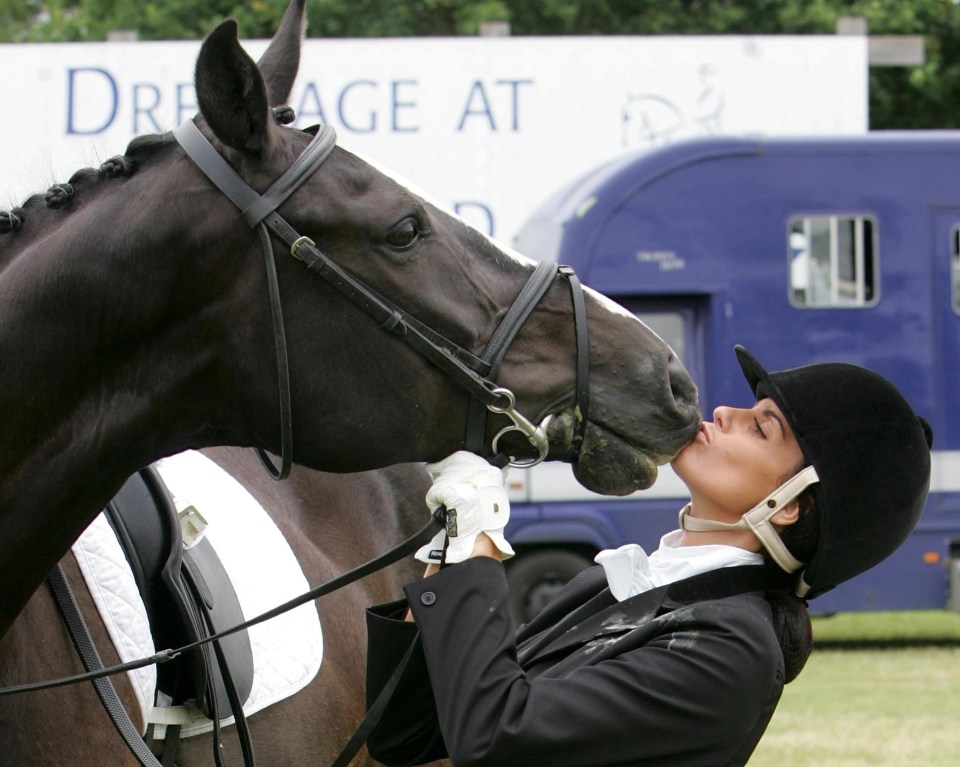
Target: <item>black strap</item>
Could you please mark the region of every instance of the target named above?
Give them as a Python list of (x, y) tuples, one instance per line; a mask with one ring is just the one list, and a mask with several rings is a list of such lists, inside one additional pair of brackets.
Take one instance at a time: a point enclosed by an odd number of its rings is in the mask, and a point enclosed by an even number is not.
[(444, 338), (392, 304), (323, 254), (312, 241), (300, 235), (276, 210), (322, 163), (333, 150), (336, 139), (335, 130), (323, 125), (304, 151), (287, 171), (261, 196), (246, 183), (214, 148), (192, 120), (187, 120), (174, 131), (175, 139), (203, 173), (241, 210), (245, 221), (258, 230), (266, 261), (277, 362), (281, 424), (281, 466), (277, 468), (262, 450), (257, 450), (261, 460), (275, 479), (283, 479), (288, 475), (292, 459), (292, 420), (286, 345), (273, 253), (268, 229), (289, 246), (292, 254), (358, 306), (378, 320), (383, 328), (395, 334), (485, 404), (504, 404), (494, 384), (485, 377), (486, 363)]
[[(488, 404), (498, 404), (501, 398), (493, 392), (495, 385), (485, 377), (488, 371), (487, 364), (434, 331), (369, 287), (359, 281), (309, 242), (304, 242), (296, 247), (294, 255), (305, 264), (310, 271), (325, 279), (329, 284), (378, 321), (382, 328), (392, 333), (445, 373), (463, 388)], [(282, 237), (281, 230), (271, 227), (275, 233)], [(272, 213), (267, 222), (280, 217)]]
[(0, 688), (0, 697), (45, 689), (60, 687), (101, 678), (125, 671), (168, 661), (186, 652), (271, 619), (294, 608), (323, 596), (392, 564), (411, 554), (433, 538), (437, 531), (445, 528), (442, 511), (438, 510), (421, 529), (386, 553), (330, 580), (293, 599), (236, 626), (175, 649), (166, 649), (151, 656), (81, 674), (50, 680)]
[(262, 195), (253, 190), (212, 147), (193, 120), (187, 120), (174, 131), (176, 140), (213, 183), (240, 209), (245, 220), (251, 228), (256, 227), (266, 216), (277, 208), (310, 177), (334, 149), (336, 142), (336, 131), (328, 125), (320, 126), (310, 143), (281, 177)]
[[(98, 671), (104, 669), (103, 664), (59, 562), (48, 576), (48, 584), (66, 626), (85, 668), (89, 671)], [(106, 678), (95, 678), (93, 685), (103, 705), (115, 727), (132, 753), (144, 767), (162, 767), (134, 726), (110, 679)]]
[(576, 336), (577, 361), (575, 386), (574, 431), (570, 446), (564, 457), (564, 461), (574, 463), (578, 458), (585, 433), (589, 408), (589, 337), (584, 296), (581, 284), (573, 269), (562, 265), (558, 271), (567, 278), (570, 284), (574, 313), (574, 324)]
[[(524, 324), (552, 284), (557, 272), (556, 264), (545, 261), (541, 261), (516, 298), (508, 311), (494, 332), (480, 358), (489, 365), (488, 377), (495, 381), (501, 364), (508, 348)], [(479, 454), (483, 454), (486, 417), (486, 404), (476, 397), (471, 397), (468, 413), (465, 443), (466, 449)]]
[[(256, 767), (252, 738), (243, 708), (243, 701), (240, 697), (220, 641), (214, 641), (212, 645), (220, 668), (232, 712), (245, 767)], [(214, 754), (219, 766), (221, 761), (222, 751), (220, 743), (220, 714), (214, 702), (214, 730), (217, 734), (214, 744)], [(215, 697), (211, 689), (211, 697)], [(205, 614), (208, 621), (209, 615)]]
[(490, 364), (490, 376), (495, 377), (509, 346), (551, 285), (557, 272), (557, 268), (553, 263), (542, 261), (537, 266), (495, 331), (481, 357)]
[[(328, 157), (335, 143), (335, 131), (328, 126), (321, 126), (311, 142), (290, 168), (262, 196), (248, 186), (205, 137), (193, 120), (188, 120), (173, 131), (177, 141), (202, 172), (240, 209), (247, 224), (258, 229), (267, 260), (280, 392), (281, 422), (281, 466), (277, 469), (261, 450), (261, 459), (275, 478), (285, 478), (291, 462), (292, 424), (285, 342), (273, 264), (273, 256), (268, 229), (289, 247), (291, 254), (379, 322), (382, 328), (394, 334), (470, 393), (473, 400), (487, 406), (512, 407), (512, 403), (491, 379), (491, 363), (486, 357), (482, 359), (448, 340), (393, 304), (335, 263), (308, 238), (300, 235), (276, 210)], [(507, 346), (549, 286), (557, 271), (554, 265), (543, 263), (535, 271), (494, 335), (490, 355), (498, 366)], [(473, 450), (482, 453), (482, 433), (481, 444)], [(471, 416), (469, 423), (477, 422), (477, 418)], [(481, 421), (486, 415), (480, 410)]]
[(336, 144), (336, 132), (330, 125), (321, 125), (307, 148), (296, 159), (280, 178), (275, 181), (265, 193), (241, 211), (244, 219), (252, 228), (273, 212), (314, 173), (332, 152)]
[(346, 767), (364, 744), (372, 731), (381, 718), (395, 691), (419, 643), (420, 635), (418, 630), (396, 668), (374, 702), (369, 706), (366, 714), (334, 762), (330, 767)]
[[(252, 739), (242, 706), (252, 687), (253, 660), (248, 634), (237, 632), (221, 640), (212, 642), (213, 654), (204, 647), (203, 658), (206, 668), (207, 688), (203, 697), (206, 702), (206, 713), (214, 725), (214, 755), (217, 765), (221, 763), (221, 721), (226, 715), (221, 712), (229, 708), (233, 717), (245, 767), (256, 767)], [(196, 606), (203, 634), (215, 634), (218, 629), (231, 627), (235, 621), (242, 621), (244, 616), (229, 576), (207, 539), (203, 538), (183, 555), (184, 578), (198, 596)], [(238, 682), (233, 671), (241, 673), (242, 687)], [(225, 699), (221, 699), (221, 684)], [(216, 655), (216, 666), (211, 656)]]
[[(369, 737), (371, 732), (380, 720), (416, 650), (420, 643), (420, 633), (418, 629), (412, 638), (410, 644), (390, 677), (373, 703), (368, 706), (367, 712), (331, 767), (346, 767)], [(440, 569), (445, 569), (448, 565), (446, 560), (449, 547), (449, 536), (445, 535), (439, 565)], [(510, 460), (504, 453), (487, 460), (492, 464), (502, 469)], [(440, 506), (434, 514), (445, 519), (447, 511), (446, 506)]]
[(275, 261), (270, 236), (265, 226), (259, 225), (258, 232), (264, 253), (275, 342), (275, 351), (278, 379), (278, 392), (280, 411), (281, 462), (279, 468), (275, 465), (264, 450), (258, 447), (257, 454), (264, 466), (274, 479), (281, 480), (288, 478), (292, 463), (292, 409), (289, 366), (285, 334)]
[(181, 725), (168, 725), (165, 733), (162, 757), (163, 767), (176, 767), (175, 761), (177, 749), (179, 744), (179, 738), (181, 730)]

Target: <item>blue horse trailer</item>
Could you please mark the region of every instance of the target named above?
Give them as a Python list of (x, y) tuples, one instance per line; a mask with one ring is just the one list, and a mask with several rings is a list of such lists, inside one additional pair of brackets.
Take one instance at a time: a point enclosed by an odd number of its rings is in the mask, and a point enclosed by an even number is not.
[[(584, 282), (628, 307), (672, 345), (698, 383), (706, 419), (717, 404), (749, 404), (751, 398), (732, 351), (742, 343), (772, 370), (818, 361), (839, 360), (867, 366), (894, 381), (935, 430), (932, 485), (927, 507), (913, 535), (887, 562), (811, 602), (816, 612), (960, 607), (960, 132), (907, 132), (840, 138), (716, 138), (688, 141), (616, 160), (581, 178), (546, 202), (517, 234), (517, 249), (533, 257), (572, 265)], [(511, 474), (513, 510), (509, 534), (519, 554), (508, 566), (516, 615), (526, 617), (601, 549), (636, 541), (651, 551), (664, 533), (674, 528), (686, 491), (667, 466), (653, 488), (619, 500), (590, 494), (577, 485), (566, 467), (550, 465)]]

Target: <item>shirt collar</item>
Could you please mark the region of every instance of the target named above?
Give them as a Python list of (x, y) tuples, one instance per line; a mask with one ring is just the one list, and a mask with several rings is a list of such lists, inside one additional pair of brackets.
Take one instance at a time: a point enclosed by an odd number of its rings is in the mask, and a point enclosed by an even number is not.
[(658, 549), (649, 556), (638, 544), (627, 544), (616, 549), (610, 549), (599, 552), (594, 560), (604, 568), (612, 595), (620, 601), (657, 587), (678, 581), (710, 570), (734, 566), (762, 564), (763, 558), (761, 554), (729, 545), (713, 544), (690, 546), (681, 546), (682, 530), (675, 530), (663, 536)]

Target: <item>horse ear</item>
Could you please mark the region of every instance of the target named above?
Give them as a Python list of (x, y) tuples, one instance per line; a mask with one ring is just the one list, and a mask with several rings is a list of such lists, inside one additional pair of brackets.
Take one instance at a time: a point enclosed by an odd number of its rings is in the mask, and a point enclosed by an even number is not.
[(255, 64), (239, 44), (236, 21), (228, 20), (217, 27), (203, 43), (195, 68), (195, 87), (200, 110), (215, 135), (226, 144), (240, 151), (259, 154), (266, 146), (269, 136), (268, 104), (266, 86)]
[(306, 7), (305, 0), (292, 0), (281, 21), (280, 25), (271, 42), (258, 63), (258, 67), (265, 81), (269, 96), (269, 106), (277, 106), (287, 102), (299, 69), (301, 44), (306, 28)]

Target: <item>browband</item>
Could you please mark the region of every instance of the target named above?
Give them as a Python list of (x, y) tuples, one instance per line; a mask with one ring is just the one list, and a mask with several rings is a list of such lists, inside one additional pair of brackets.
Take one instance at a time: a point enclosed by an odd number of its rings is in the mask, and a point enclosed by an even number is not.
[(253, 229), (275, 210), (307, 180), (332, 152), (336, 143), (336, 132), (330, 125), (321, 125), (307, 147), (262, 196), (250, 187), (246, 183), (214, 148), (201, 132), (193, 120), (187, 120), (174, 130), (174, 137), (198, 166), (202, 168), (208, 177), (242, 212), (243, 218)]

